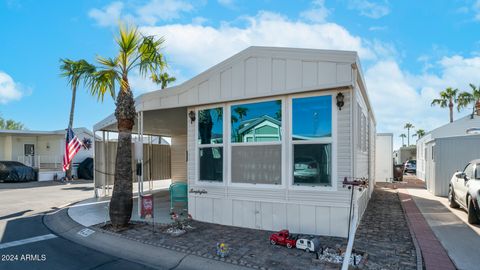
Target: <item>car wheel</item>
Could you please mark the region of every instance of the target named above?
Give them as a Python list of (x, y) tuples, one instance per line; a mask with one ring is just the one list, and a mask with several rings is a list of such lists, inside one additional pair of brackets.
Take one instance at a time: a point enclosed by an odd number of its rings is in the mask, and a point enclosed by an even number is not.
[(291, 249), (293, 247), (291, 243), (287, 243), (286, 246), (287, 248)]
[(468, 200), (468, 223), (471, 224), (477, 224), (478, 222), (478, 218), (475, 207), (474, 206), (473, 200), (469, 197)]
[(272, 239), (273, 240), (270, 240), (271, 245), (276, 245), (276, 241)]
[(459, 205), (455, 200), (455, 194), (452, 186), (450, 186), (449, 189), (448, 197), (449, 205), (451, 208), (458, 208), (459, 206)]
[(310, 249), (308, 248), (307, 248), (304, 250), (308, 253), (310, 253)]

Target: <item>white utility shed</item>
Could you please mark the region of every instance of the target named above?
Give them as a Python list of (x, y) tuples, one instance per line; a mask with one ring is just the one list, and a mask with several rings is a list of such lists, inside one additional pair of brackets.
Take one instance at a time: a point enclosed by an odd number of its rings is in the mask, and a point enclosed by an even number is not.
[(454, 172), (458, 170), (463, 170), (467, 163), (472, 160), (480, 157), (480, 135), (467, 135), (466, 130), (470, 128), (480, 127), (480, 116), (476, 115), (468, 115), (464, 117), (433, 130), (429, 132), (417, 141), (417, 177), (426, 182), (427, 189), (433, 194), (439, 196), (448, 196), (449, 182)]
[(386, 182), (390, 181), (393, 177), (393, 133), (378, 133), (376, 136), (375, 166), (375, 182)]
[[(259, 229), (272, 230), (288, 229), (293, 232), (337, 236), (347, 236), (350, 192), (342, 186), (343, 177), (367, 177), (372, 184), (375, 176), (375, 119), (372, 111), (358, 57), (357, 52), (290, 48), (250, 47), (178, 86), (143, 94), (136, 99), (136, 107), (144, 134), (172, 137), (171, 158), (172, 181), (184, 181), (188, 182), (189, 196), (188, 209), (193, 218), (201, 221)], [(354, 198), (356, 218), (360, 218), (364, 212), (373, 187), (369, 187)], [(116, 119), (111, 115), (94, 126), (95, 131), (116, 131)], [(337, 101), (343, 94), (343, 104), (337, 105)]]

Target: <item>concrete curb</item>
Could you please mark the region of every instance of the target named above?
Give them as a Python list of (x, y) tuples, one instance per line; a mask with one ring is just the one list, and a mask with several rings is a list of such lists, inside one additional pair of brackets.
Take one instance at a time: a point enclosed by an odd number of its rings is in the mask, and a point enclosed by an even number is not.
[(416, 252), (417, 264), (417, 270), (423, 270), (423, 259), (422, 255), (421, 250), (411, 224), (407, 216), (406, 215), (406, 211), (401, 198), (400, 197), (399, 191), (397, 189), (397, 195), (404, 214), (405, 219), (407, 223), (410, 233)]
[[(161, 269), (191, 270), (195, 269), (206, 270), (217, 270), (227, 269), (240, 270), (251, 269), (245, 267), (197, 256), (193, 254), (188, 254), (161, 247), (151, 245), (119, 236), (115, 234), (94, 228), (83, 226), (71, 219), (67, 213), (68, 209), (63, 209), (55, 213), (45, 215), (42, 222), (55, 234), (66, 239), (86, 247), (117, 257), (133, 262), (142, 264), (152, 268)], [(88, 229), (94, 232), (86, 236), (82, 236), (78, 233), (84, 229)]]

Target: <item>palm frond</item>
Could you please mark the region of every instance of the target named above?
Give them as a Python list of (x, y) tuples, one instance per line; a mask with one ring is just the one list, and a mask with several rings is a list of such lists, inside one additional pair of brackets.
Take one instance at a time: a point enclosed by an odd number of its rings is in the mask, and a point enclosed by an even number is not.
[(105, 93), (109, 93), (114, 100), (116, 99), (115, 90), (115, 83), (120, 80), (117, 72), (113, 69), (104, 69), (95, 72), (92, 77), (90, 84), (90, 91), (93, 96), (97, 96), (97, 99), (103, 101)]
[(166, 62), (161, 52), (162, 46), (165, 41), (163, 37), (157, 39), (152, 36), (143, 37), (141, 44), (138, 47), (138, 52), (139, 63), (131, 63), (134, 64), (130, 67), (134, 67), (138, 66), (140, 74), (145, 77), (149, 73), (153, 74), (159, 71), (163, 71), (166, 67)]

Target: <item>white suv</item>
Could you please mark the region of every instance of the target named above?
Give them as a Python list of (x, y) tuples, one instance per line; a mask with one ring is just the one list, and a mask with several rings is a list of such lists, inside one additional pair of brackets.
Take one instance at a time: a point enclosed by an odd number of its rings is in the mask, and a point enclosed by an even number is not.
[(464, 170), (459, 172), (454, 173), (450, 181), (448, 198), (450, 207), (455, 208), (461, 207), (468, 211), (468, 222), (471, 224), (475, 224), (479, 222), (480, 218), (480, 210), (479, 206), (480, 194), (480, 159), (469, 162)]

